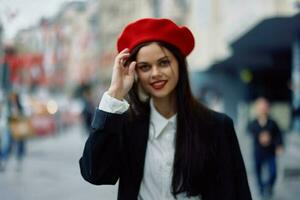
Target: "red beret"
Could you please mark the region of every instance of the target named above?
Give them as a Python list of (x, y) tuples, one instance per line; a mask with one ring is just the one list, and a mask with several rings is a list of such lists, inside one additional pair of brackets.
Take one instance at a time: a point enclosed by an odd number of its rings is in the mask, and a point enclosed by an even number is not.
[(126, 26), (123, 31), (120, 35), (117, 42), (117, 48), (118, 52), (122, 51), (123, 49), (128, 48), (130, 52), (134, 47), (144, 42), (155, 41), (162, 41), (170, 44), (178, 48), (185, 57), (193, 50), (194, 46), (194, 38), (192, 33), (187, 27), (183, 26), (178, 26), (172, 21), (168, 19), (144, 18), (131, 23)]

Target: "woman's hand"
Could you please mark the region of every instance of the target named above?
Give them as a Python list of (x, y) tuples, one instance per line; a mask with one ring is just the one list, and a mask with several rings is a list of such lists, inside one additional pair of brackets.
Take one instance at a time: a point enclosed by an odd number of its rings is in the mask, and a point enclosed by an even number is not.
[(108, 93), (110, 96), (115, 98), (121, 100), (125, 97), (131, 88), (133, 84), (134, 80), (134, 75), (136, 62), (131, 62), (129, 65), (125, 66), (126, 59), (128, 58), (130, 54), (128, 49), (125, 49), (119, 53), (115, 58), (113, 69), (112, 78), (110, 87), (108, 91)]

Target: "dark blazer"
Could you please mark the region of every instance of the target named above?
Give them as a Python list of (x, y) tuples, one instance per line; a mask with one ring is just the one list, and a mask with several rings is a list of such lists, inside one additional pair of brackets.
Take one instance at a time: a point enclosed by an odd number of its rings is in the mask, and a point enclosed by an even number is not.
[[(88, 139), (86, 142), (83, 154), (80, 160), (80, 167), (83, 178), (90, 183), (98, 185), (105, 184), (114, 184), (119, 180), (118, 200), (136, 200), (138, 195), (141, 182), (143, 175), (144, 163), (148, 136), (149, 118), (149, 114), (131, 122), (130, 123), (126, 114), (112, 114), (97, 109), (92, 123), (92, 130)], [(213, 125), (212, 134), (216, 135), (217, 157), (216, 172), (210, 172), (206, 173), (205, 182), (205, 191), (202, 195), (202, 200), (252, 200), (249, 188), (244, 164), (234, 129), (232, 120), (224, 114), (217, 113), (213, 113)], [(219, 174), (218, 178), (213, 178), (216, 177), (214, 173)]]

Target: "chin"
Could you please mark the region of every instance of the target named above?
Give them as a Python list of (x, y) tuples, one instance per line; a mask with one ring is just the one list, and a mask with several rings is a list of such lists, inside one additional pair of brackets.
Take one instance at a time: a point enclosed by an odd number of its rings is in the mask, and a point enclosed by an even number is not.
[(170, 97), (171, 93), (166, 91), (157, 91), (153, 92), (153, 91), (150, 93), (152, 98), (163, 98)]

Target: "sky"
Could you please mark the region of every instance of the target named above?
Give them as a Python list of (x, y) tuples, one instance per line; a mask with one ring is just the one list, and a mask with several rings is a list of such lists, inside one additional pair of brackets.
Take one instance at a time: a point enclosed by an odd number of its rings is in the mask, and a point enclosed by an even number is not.
[(40, 0), (0, 0), (0, 21), (4, 29), (4, 42), (10, 41), (14, 37), (18, 30), (26, 28), (30, 26), (37, 25), (41, 17), (50, 17), (55, 15), (59, 10), (62, 4), (72, 0), (46, 0), (48, 1)]

